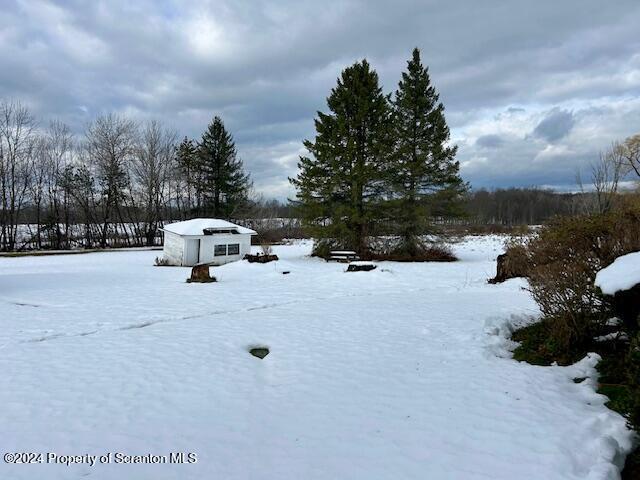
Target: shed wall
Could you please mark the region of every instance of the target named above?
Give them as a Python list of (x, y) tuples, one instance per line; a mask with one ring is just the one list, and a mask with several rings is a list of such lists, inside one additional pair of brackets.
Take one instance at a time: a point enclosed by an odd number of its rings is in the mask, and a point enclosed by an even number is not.
[[(202, 236), (200, 244), (200, 263), (210, 263), (214, 265), (220, 265), (242, 259), (251, 249), (251, 235), (247, 234), (213, 234), (215, 235)], [(215, 245), (228, 245), (230, 244), (239, 244), (240, 253), (236, 255), (214, 256)]]
[(168, 260), (170, 264), (179, 266), (183, 264), (184, 244), (183, 238), (171, 232), (164, 231), (163, 257)]

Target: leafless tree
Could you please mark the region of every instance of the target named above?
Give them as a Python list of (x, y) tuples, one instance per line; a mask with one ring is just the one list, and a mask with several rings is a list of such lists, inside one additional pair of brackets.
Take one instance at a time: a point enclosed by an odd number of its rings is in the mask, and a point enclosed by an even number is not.
[(119, 224), (126, 229), (122, 214), (121, 206), (130, 182), (129, 173), (129, 165), (136, 152), (136, 146), (137, 126), (135, 122), (115, 114), (109, 114), (98, 118), (88, 126), (85, 135), (86, 139), (85, 146), (90, 168), (94, 168), (99, 185), (101, 197), (101, 234), (100, 247), (106, 247), (110, 223)]
[(624, 164), (627, 168), (629, 172), (633, 171), (640, 178), (640, 134), (636, 134), (636, 135), (629, 137), (622, 143), (617, 145), (618, 154), (621, 158)]
[(149, 121), (142, 129), (137, 147), (131, 165), (135, 196), (141, 212), (141, 231), (146, 245), (152, 245), (157, 231), (162, 222), (164, 210), (169, 196), (168, 186), (177, 136), (177, 132), (166, 128), (158, 121)]
[(613, 208), (617, 197), (620, 183), (624, 176), (624, 160), (619, 143), (614, 142), (609, 149), (599, 154), (599, 158), (590, 164), (591, 180), (591, 188), (585, 188), (579, 170), (576, 176), (578, 185), (582, 193), (580, 198), (582, 202), (582, 213), (595, 213), (599, 214), (608, 212)]
[(66, 167), (71, 164), (74, 144), (73, 136), (68, 126), (60, 121), (52, 121), (45, 134), (46, 146), (46, 159), (50, 176), (47, 193), (50, 212), (48, 212), (53, 224), (54, 248), (68, 248), (70, 231), (70, 192), (64, 186), (63, 180)]
[(47, 188), (47, 184), (50, 180), (50, 165), (47, 156), (47, 139), (43, 136), (37, 136), (34, 143), (33, 154), (32, 172), (29, 184), (30, 201), (35, 211), (35, 236), (32, 232), (31, 228), (29, 228), (35, 239), (38, 249), (42, 249), (42, 223), (43, 203)]
[(618, 146), (614, 143), (610, 149), (603, 153), (601, 153), (598, 161), (592, 165), (592, 178), (597, 199), (598, 213), (605, 213), (609, 211), (613, 208), (618, 192), (619, 184), (623, 176), (623, 163)]
[(35, 139), (35, 121), (28, 109), (18, 102), (1, 101), (0, 106), (0, 243), (0, 248), (10, 250), (15, 249), (20, 218), (21, 213), (26, 203), (32, 169), (33, 154)]

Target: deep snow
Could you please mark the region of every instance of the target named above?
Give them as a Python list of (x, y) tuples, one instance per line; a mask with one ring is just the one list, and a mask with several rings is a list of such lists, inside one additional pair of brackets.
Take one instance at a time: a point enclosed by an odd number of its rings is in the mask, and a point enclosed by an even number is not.
[[(569, 367), (538, 367), (512, 361), (506, 336), (514, 323), (531, 321), (539, 312), (518, 279), (491, 286), (485, 281), (495, 273), (495, 258), (503, 249), (499, 237), (477, 237), (454, 246), (461, 262), (418, 264), (381, 262), (375, 271), (343, 274), (347, 266), (308, 258), (309, 243), (274, 248), (281, 261), (262, 265), (239, 262), (212, 269), (218, 284), (186, 284), (189, 268), (152, 266), (157, 252), (114, 252), (83, 255), (0, 259), (0, 451), (5, 452), (55, 452), (61, 455), (121, 453), (134, 455), (194, 452), (199, 460), (194, 464), (65, 466), (0, 464), (0, 478), (193, 479), (541, 479), (614, 479), (632, 440), (623, 418), (603, 406), (606, 398), (595, 393), (595, 355)], [(247, 353), (252, 346), (267, 346), (271, 353), (262, 361)], [(592, 377), (578, 384), (573, 377)]]
[(640, 283), (640, 252), (634, 252), (619, 257), (610, 265), (599, 271), (596, 276), (595, 285), (601, 289), (604, 294), (613, 295), (617, 292), (630, 289)]

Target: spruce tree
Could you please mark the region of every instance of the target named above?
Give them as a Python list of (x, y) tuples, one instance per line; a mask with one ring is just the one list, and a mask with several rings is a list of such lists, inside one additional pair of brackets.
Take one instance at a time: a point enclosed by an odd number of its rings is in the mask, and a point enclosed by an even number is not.
[(323, 250), (339, 247), (356, 250), (361, 256), (368, 253), (367, 238), (372, 232), (379, 209), (375, 208), (383, 195), (385, 165), (388, 153), (390, 118), (389, 99), (382, 93), (377, 74), (364, 59), (343, 70), (327, 101), (329, 113), (319, 113), (315, 122), (316, 136), (314, 141), (306, 140), (303, 144), (312, 156), (300, 158), (298, 176), (290, 180), (297, 190), (297, 200), (306, 224), (319, 242), (316, 246), (316, 252), (321, 255)]
[(206, 130), (198, 147), (199, 168), (201, 172), (200, 186), (202, 194), (203, 203), (202, 207), (205, 213), (214, 217), (229, 218), (241, 206), (246, 202), (251, 183), (249, 177), (244, 171), (242, 161), (238, 158), (234, 141), (230, 133), (228, 133), (220, 117), (216, 116)]
[[(415, 48), (407, 69), (403, 74), (393, 102), (393, 126), (394, 148), (388, 179), (393, 195), (394, 216), (402, 241), (399, 253), (414, 257), (419, 255), (422, 249), (421, 235), (428, 231), (428, 219), (431, 214), (454, 214), (457, 201), (467, 188), (459, 175), (459, 162), (455, 161), (457, 147), (449, 145), (450, 133), (444, 115), (444, 107), (429, 77), (428, 68), (422, 65), (419, 50)], [(437, 204), (439, 212), (433, 211)]]

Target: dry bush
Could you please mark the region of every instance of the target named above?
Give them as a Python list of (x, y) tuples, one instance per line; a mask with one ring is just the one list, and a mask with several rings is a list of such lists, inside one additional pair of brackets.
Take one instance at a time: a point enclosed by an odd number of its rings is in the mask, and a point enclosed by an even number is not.
[(262, 254), (266, 256), (268, 256), (272, 254), (273, 253), (271, 244), (267, 242), (261, 242), (260, 245)]
[(154, 263), (155, 266), (170, 266), (170, 264), (169, 260), (163, 257), (156, 257)]
[(449, 246), (445, 244), (422, 241), (417, 245), (417, 252), (412, 255), (405, 249), (400, 241), (394, 237), (386, 237), (378, 240), (372, 249), (370, 254), (366, 260), (383, 260), (403, 262), (450, 262), (458, 260)]
[(530, 265), (530, 260), (526, 246), (527, 237), (511, 237), (506, 243), (506, 252), (509, 257), (509, 267), (514, 277), (527, 277)]
[(557, 219), (542, 228), (537, 235), (527, 241), (527, 257), (530, 263), (528, 275), (531, 293), (551, 327), (551, 334), (559, 348), (571, 349), (589, 342), (595, 333), (600, 329), (610, 310), (610, 305), (593, 284), (598, 271), (611, 263), (620, 255), (640, 250), (640, 208), (632, 203), (605, 214)]

